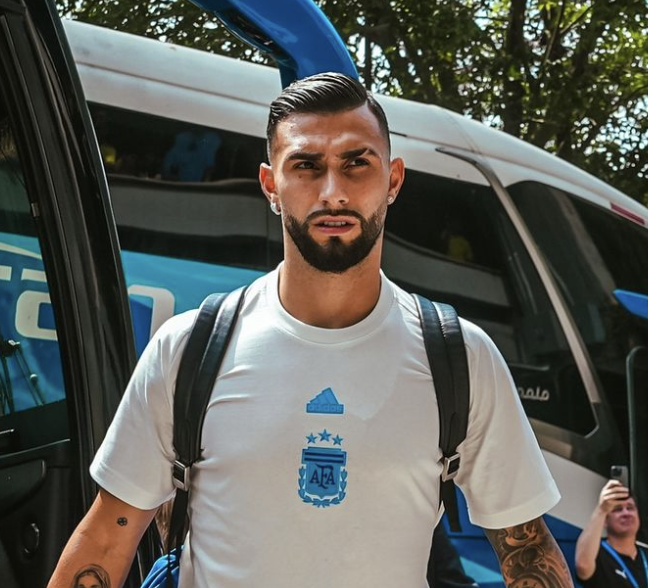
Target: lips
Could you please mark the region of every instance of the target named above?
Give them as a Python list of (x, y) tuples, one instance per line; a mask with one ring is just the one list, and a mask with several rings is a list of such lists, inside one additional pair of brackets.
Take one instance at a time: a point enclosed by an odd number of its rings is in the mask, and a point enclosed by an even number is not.
[(329, 216), (318, 218), (313, 224), (318, 226), (331, 227), (338, 227), (351, 226), (357, 224), (357, 221), (354, 219), (349, 217)]
[(320, 225), (318, 226), (335, 227), (339, 227), (346, 226), (350, 224), (345, 221), (324, 221), (316, 224)]
[(329, 216), (320, 217), (313, 220), (311, 225), (313, 229), (322, 234), (330, 236), (340, 236), (351, 232), (358, 223), (353, 217)]

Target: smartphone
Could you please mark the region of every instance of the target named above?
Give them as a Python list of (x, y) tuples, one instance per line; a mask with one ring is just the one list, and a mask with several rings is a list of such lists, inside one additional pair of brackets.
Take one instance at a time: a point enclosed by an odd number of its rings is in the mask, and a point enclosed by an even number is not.
[(610, 469), (610, 478), (618, 481), (627, 488), (629, 488), (629, 480), (628, 467), (623, 465), (612, 465)]

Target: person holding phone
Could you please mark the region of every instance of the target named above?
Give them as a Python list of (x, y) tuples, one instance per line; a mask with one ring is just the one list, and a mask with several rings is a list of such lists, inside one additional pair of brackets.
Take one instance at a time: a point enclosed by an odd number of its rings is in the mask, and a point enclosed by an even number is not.
[[(577, 578), (584, 588), (648, 588), (648, 554), (644, 546), (640, 546), (636, 540), (640, 521), (636, 503), (627, 486), (627, 475), (622, 483), (624, 469), (620, 466), (613, 466), (612, 475), (619, 479), (610, 479), (601, 491), (598, 503), (588, 523), (577, 540), (575, 559)], [(607, 532), (607, 539), (601, 540), (604, 528)]]

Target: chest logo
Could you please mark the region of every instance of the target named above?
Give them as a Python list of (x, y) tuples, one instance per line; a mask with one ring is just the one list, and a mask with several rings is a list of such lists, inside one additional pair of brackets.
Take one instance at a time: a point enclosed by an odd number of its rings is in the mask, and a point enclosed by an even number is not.
[(302, 451), (302, 459), (299, 471), (299, 488), (298, 493), (303, 502), (320, 508), (340, 504), (346, 495), (347, 479), (346, 461), (348, 456), (341, 448), (343, 439), (338, 435), (334, 436), (325, 429), (316, 435), (312, 433), (306, 437), (308, 445)]
[(627, 578), (626, 574), (623, 570), (617, 569), (615, 569), (615, 573), (622, 577), (626, 580), (627, 580)]
[(306, 413), (335, 414), (344, 414), (344, 405), (338, 401), (332, 389), (329, 387), (321, 392), (309, 402), (306, 404)]

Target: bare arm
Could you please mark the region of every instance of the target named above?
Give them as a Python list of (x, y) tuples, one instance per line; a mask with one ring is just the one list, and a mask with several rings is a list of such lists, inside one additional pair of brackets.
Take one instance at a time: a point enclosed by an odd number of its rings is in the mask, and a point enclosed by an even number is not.
[(596, 560), (600, 547), (601, 538), (607, 514), (613, 510), (616, 505), (627, 498), (629, 490), (616, 480), (611, 480), (602, 488), (599, 498), (599, 502), (593, 512), (590, 519), (577, 540), (575, 556), (575, 561), (577, 576), (582, 580), (586, 580), (592, 577), (596, 569)]
[(505, 529), (491, 530), (485, 529), (486, 534), (498, 557), (503, 577), (508, 588), (573, 588), (573, 582), (563, 554), (545, 524), (542, 518), (538, 518), (526, 523)]
[(144, 511), (131, 506), (105, 491), (100, 489), (98, 497), (71, 537), (61, 556), (55, 571), (47, 588), (76, 588), (76, 580), (84, 570), (95, 576), (101, 588), (120, 588), (125, 580), (141, 537), (153, 518), (157, 509)]

